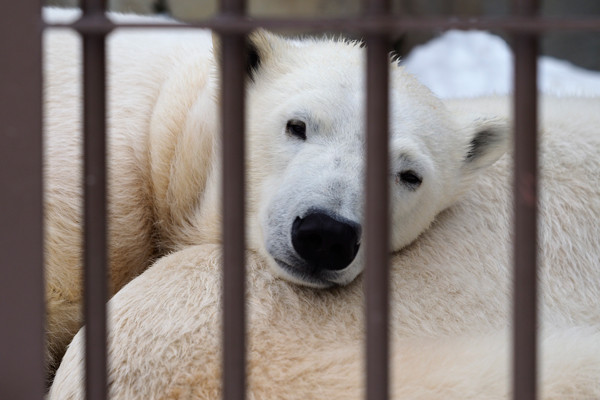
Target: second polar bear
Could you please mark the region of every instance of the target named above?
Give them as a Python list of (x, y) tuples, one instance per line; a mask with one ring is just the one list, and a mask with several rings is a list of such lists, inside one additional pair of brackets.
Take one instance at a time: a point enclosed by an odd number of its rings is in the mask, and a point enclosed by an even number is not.
[[(363, 62), (359, 43), (321, 40), (292, 41), (262, 31), (252, 34), (247, 96), (248, 172), (248, 247), (262, 255), (275, 274), (299, 284), (320, 288), (349, 284), (363, 270), (361, 241), (363, 208), (364, 132)], [(108, 40), (109, 221), (111, 294), (115, 292), (160, 256), (193, 245), (221, 242), (220, 153), (218, 117), (218, 66), (212, 51), (212, 37), (207, 31), (181, 29), (173, 31), (117, 31)], [(391, 249), (402, 249), (427, 229), (437, 214), (455, 202), (479, 173), (505, 153), (508, 131), (506, 120), (489, 115), (466, 115), (458, 119), (413, 78), (395, 66), (391, 82), (391, 146), (389, 180), (391, 189)], [(56, 362), (80, 323), (81, 211), (79, 109), (80, 100), (79, 43), (74, 33), (61, 31), (47, 33), (45, 54), (47, 269), (48, 336), (51, 362)]]

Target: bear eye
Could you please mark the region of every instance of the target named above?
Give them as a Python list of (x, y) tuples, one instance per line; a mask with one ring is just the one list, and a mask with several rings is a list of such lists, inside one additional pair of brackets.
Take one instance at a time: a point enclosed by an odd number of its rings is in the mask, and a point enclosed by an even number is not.
[(306, 126), (305, 122), (298, 120), (293, 119), (295, 120), (289, 120), (287, 123), (286, 127), (286, 131), (287, 133), (296, 137), (302, 140), (306, 140)]
[(413, 190), (414, 190), (420, 186), (422, 182), (422, 178), (413, 170), (406, 170), (401, 172), (397, 176), (397, 182), (401, 181), (403, 183)]

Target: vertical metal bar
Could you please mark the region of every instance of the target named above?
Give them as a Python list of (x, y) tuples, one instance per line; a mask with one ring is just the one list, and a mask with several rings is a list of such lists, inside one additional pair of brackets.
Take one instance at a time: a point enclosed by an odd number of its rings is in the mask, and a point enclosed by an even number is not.
[(101, 18), (104, 18), (104, 13), (106, 9), (106, 0), (81, 0), (81, 5), (83, 13), (83, 16), (97, 16)]
[[(515, 117), (515, 175), (514, 182), (515, 200), (514, 287), (513, 310), (514, 314), (513, 351), (513, 395), (515, 400), (536, 399), (537, 317), (537, 141), (537, 65), (538, 39), (535, 34), (522, 33), (514, 35), (515, 69), (514, 109)], [(537, 12), (537, 0), (514, 0), (514, 15), (531, 16)]]
[[(366, 191), (365, 249), (366, 331), (367, 335), (366, 348), (366, 395), (368, 400), (383, 400), (389, 397), (389, 285), (388, 184), (389, 186), (388, 116), (389, 46), (387, 34), (370, 34), (366, 37), (367, 45), (367, 79), (366, 98), (367, 102), (366, 115), (367, 136), (366, 140), (367, 154), (366, 177), (365, 183)], [(390, 11), (390, 5), (388, 0), (368, 0), (365, 8), (367, 16), (380, 16)]]
[(84, 147), (85, 159), (84, 163), (85, 197), (84, 203), (85, 215), (84, 229), (85, 241), (85, 272), (84, 276), (85, 298), (84, 305), (86, 332), (86, 394), (88, 400), (100, 400), (106, 398), (107, 369), (106, 364), (106, 310), (105, 305), (107, 298), (107, 273), (106, 269), (107, 257), (106, 198), (105, 148), (105, 132), (104, 53), (104, 37), (100, 35), (85, 35), (83, 39), (84, 59), (84, 130), (85, 134)]
[[(221, 35), (222, 47), (221, 105), (223, 158), (223, 280), (223, 398), (227, 400), (244, 400), (246, 384), (245, 331), (245, 197), (244, 172), (244, 121), (245, 117), (244, 96), (245, 67), (246, 57), (245, 35), (241, 34), (226, 33)], [(245, 0), (222, 0), (221, 5), (221, 15), (226, 18), (233, 18), (244, 15)]]
[[(86, 346), (85, 350), (86, 370), (86, 399), (91, 400), (103, 400), (107, 398), (107, 338), (106, 325), (107, 275), (106, 164), (106, 141), (105, 137), (106, 121), (105, 33), (97, 32), (82, 32), (83, 40), (84, 154), (84, 284), (85, 291), (84, 304)], [(83, 4), (83, 19), (105, 19), (104, 12), (105, 6), (103, 0), (85, 0)]]
[(0, 14), (0, 74), (2, 81), (0, 85), (0, 180), (2, 187), (0, 195), (0, 253), (2, 257), (0, 274), (0, 399), (39, 399), (43, 397), (45, 375), (43, 349), (44, 320), (42, 174), (42, 112), (41, 25), (40, 4), (34, 1), (14, 3)]

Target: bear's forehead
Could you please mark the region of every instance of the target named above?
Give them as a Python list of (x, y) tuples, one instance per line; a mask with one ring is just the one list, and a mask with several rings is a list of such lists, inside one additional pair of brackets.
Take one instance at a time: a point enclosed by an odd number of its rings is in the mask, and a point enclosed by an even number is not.
[(308, 60), (304, 65), (291, 68), (284, 78), (291, 83), (307, 89), (315, 88), (322, 91), (334, 89), (352, 92), (362, 92), (364, 79), (361, 69), (349, 66), (341, 68), (334, 63), (322, 62), (311, 62)]
[[(356, 92), (363, 93), (365, 88), (365, 81), (366, 67), (365, 63), (366, 51), (357, 42), (314, 40), (299, 46), (283, 56), (287, 60), (281, 61), (289, 67), (283, 69), (290, 74), (285, 78), (307, 89), (315, 87), (324, 90), (334, 90), (345, 91), (349, 93)], [(390, 59), (390, 78), (391, 90), (401, 97), (409, 97), (418, 102), (424, 102), (437, 107), (441, 104), (430, 91), (402, 67)]]
[[(318, 123), (339, 128), (351, 126), (359, 130), (364, 129), (366, 51), (359, 44), (340, 41), (313, 40), (297, 44), (293, 44), (280, 54), (280, 58), (265, 75), (265, 81), (255, 87), (262, 97), (260, 103), (266, 102), (271, 104), (270, 109), (287, 115), (296, 112), (311, 116)], [(414, 133), (427, 136), (432, 133), (444, 130), (445, 109), (442, 103), (414, 77), (390, 60), (391, 122), (391, 134), (410, 135)]]

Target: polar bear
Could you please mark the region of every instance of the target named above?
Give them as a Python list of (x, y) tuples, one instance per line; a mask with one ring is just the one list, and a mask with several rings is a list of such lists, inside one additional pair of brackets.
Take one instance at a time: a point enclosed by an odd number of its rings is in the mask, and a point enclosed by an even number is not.
[[(363, 270), (361, 238), (362, 229), (364, 146), (362, 53), (359, 43), (341, 41), (287, 40), (260, 30), (252, 35), (247, 93), (248, 161), (248, 248), (259, 253), (275, 274), (295, 283), (320, 288), (350, 284)], [(210, 31), (183, 29), (160, 31), (117, 31), (108, 40), (109, 243), (111, 296), (161, 256), (193, 245), (219, 243), (221, 234), (218, 104), (219, 80)], [(437, 214), (455, 201), (479, 173), (505, 152), (508, 129), (506, 119), (476, 114), (456, 120), (430, 92), (398, 67), (393, 75), (390, 168), (391, 216), (399, 228), (392, 230), (391, 247), (397, 251), (410, 243), (429, 226)], [(80, 327), (81, 280), (80, 241), (81, 236), (80, 93), (80, 44), (73, 32), (59, 31), (45, 35), (46, 210), (48, 341), (51, 364), (56, 364), (70, 339)], [(53, 10), (50, 19), (68, 19), (65, 11)], [(304, 64), (300, 69), (291, 65), (299, 56)], [(348, 65), (349, 70), (336, 68), (336, 63)], [(147, 19), (159, 23), (165, 19)]]
[[(361, 227), (363, 215), (364, 125), (364, 51), (358, 43), (325, 39), (288, 40), (260, 30), (250, 36), (247, 92), (248, 180), (248, 273), (250, 398), (358, 398), (361, 394), (363, 320)], [(110, 300), (110, 391), (113, 399), (217, 398), (220, 391), (220, 176), (218, 126), (218, 70), (208, 33), (200, 31), (119, 34), (110, 39), (110, 73), (111, 275), (113, 292), (129, 282)], [(482, 99), (442, 103), (400, 67), (391, 64), (390, 210), (392, 261), (392, 390), (396, 398), (506, 398), (509, 394), (507, 330), (510, 306), (510, 155), (502, 157), (509, 146), (509, 116), (507, 99)], [(597, 221), (600, 214), (600, 146), (598, 100), (550, 99), (543, 105), (541, 244), (543, 387), (544, 398), (594, 398), (600, 396), (600, 311), (594, 306), (600, 294), (600, 277)], [(72, 69), (77, 51), (65, 55), (65, 43), (74, 39), (58, 34), (48, 42), (48, 74), (61, 85), (49, 88), (49, 157), (77, 143), (77, 132), (54, 114), (76, 108), (73, 93), (78, 74)], [(53, 399), (82, 398), (83, 332), (76, 334), (58, 371), (49, 395)], [(66, 266), (78, 265), (75, 253), (71, 264), (48, 264), (50, 269), (67, 275)], [(72, 199), (63, 199), (58, 177), (54, 196), (69, 203), (79, 216)], [(62, 215), (53, 222), (59, 231), (72, 215)]]

